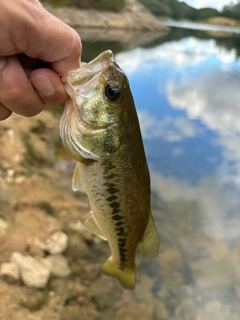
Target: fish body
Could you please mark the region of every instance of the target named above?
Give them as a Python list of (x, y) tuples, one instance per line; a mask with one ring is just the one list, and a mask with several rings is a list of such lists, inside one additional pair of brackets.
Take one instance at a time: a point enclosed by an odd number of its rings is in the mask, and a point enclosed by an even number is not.
[(77, 161), (73, 177), (73, 189), (78, 191), (81, 182), (84, 186), (90, 202), (91, 210), (90, 214), (84, 225), (86, 229), (108, 241), (111, 251), (111, 257), (100, 267), (103, 273), (116, 277), (125, 288), (133, 289), (135, 285), (135, 255), (138, 243), (144, 259), (154, 258), (158, 254), (159, 248), (159, 242), (157, 233), (152, 217), (150, 205), (150, 179), (136, 110), (127, 77), (114, 60), (112, 53), (109, 49), (90, 62), (85, 64), (78, 69), (72, 71), (64, 78), (66, 90), (70, 97), (66, 104), (60, 123), (60, 134), (64, 145), (67, 150)]

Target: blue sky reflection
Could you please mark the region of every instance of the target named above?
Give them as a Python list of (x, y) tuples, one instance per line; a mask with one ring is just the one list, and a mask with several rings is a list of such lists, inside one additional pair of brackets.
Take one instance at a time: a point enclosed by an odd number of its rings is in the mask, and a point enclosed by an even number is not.
[[(204, 40), (199, 40), (193, 37), (189, 37), (178, 41), (171, 41), (150, 49), (138, 48), (134, 50), (118, 54), (116, 59), (126, 73), (130, 81), (138, 112), (147, 155), (152, 172), (152, 185), (165, 199), (176, 200), (181, 198), (200, 201), (206, 215), (206, 232), (217, 237), (235, 238), (240, 235), (240, 223), (233, 226), (233, 220), (226, 218), (230, 212), (234, 216), (240, 205), (239, 197), (240, 183), (240, 91), (240, 62), (237, 58), (235, 49), (228, 50), (218, 46), (214, 39)], [(209, 219), (218, 220), (219, 225), (209, 223)], [(229, 226), (229, 234), (226, 225), (226, 219)]]

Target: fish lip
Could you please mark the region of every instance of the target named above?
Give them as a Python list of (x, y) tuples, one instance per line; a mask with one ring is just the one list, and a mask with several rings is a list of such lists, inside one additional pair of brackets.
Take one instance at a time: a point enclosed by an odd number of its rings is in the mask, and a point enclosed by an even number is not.
[(83, 84), (88, 82), (89, 81), (95, 76), (100, 73), (106, 70), (109, 66), (115, 62), (113, 56), (113, 54), (111, 50), (106, 50), (90, 62), (84, 64), (77, 69), (69, 71), (67, 76), (62, 76), (62, 81), (67, 84), (74, 87), (75, 86), (83, 85)]

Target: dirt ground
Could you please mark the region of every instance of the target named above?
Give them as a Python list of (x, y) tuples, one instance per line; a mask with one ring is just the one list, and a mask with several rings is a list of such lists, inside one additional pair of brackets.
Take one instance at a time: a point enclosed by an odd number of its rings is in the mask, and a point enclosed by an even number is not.
[(107, 243), (100, 241), (87, 232), (81, 229), (81, 222), (86, 219), (89, 209), (87, 198), (84, 192), (74, 193), (71, 189), (71, 177), (75, 164), (67, 156), (61, 145), (58, 130), (60, 115), (45, 111), (36, 117), (29, 119), (14, 115), (7, 120), (1, 123), (0, 132), (0, 221), (4, 222), (0, 228), (0, 264), (10, 261), (12, 253), (16, 252), (38, 258), (45, 257), (46, 253), (37, 243), (44, 243), (51, 233), (57, 230), (61, 230), (68, 235), (68, 247), (64, 254), (72, 273), (68, 278), (51, 277), (46, 288), (40, 289), (28, 287), (20, 280), (11, 284), (0, 277), (0, 320), (43, 319), (48, 320), (95, 319), (132, 319), (144, 315), (145, 320), (153, 311), (148, 305), (137, 301), (130, 292), (124, 291), (114, 279), (99, 274), (99, 267), (109, 255), (109, 251)]

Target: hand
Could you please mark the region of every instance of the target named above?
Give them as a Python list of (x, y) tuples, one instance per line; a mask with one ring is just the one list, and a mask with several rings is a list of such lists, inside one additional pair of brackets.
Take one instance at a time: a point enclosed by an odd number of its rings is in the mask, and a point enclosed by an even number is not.
[(37, 0), (9, 0), (0, 2), (0, 11), (1, 13), (0, 26), (0, 121), (6, 119), (14, 112), (29, 117), (36, 115), (43, 110), (45, 104), (58, 105), (65, 102), (68, 97), (64, 89), (60, 76), (66, 74), (69, 70), (78, 68), (81, 51), (81, 42), (77, 33), (71, 28), (45, 10)]

